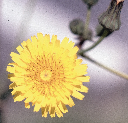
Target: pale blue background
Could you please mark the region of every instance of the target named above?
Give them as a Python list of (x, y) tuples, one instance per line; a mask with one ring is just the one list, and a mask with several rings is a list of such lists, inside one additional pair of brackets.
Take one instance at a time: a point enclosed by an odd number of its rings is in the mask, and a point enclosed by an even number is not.
[[(86, 5), (80, 0), (21, 0), (23, 1), (15, 0), (0, 0), (0, 93), (2, 93), (8, 89), (10, 82), (7, 78), (6, 65), (11, 61), (9, 53), (16, 50), (14, 49), (24, 40), (26, 40), (32, 36), (38, 34), (36, 33), (41, 32), (44, 34), (56, 34), (61, 41), (65, 36), (77, 43), (76, 36), (71, 33), (69, 29), (69, 21), (75, 18), (80, 18), (84, 20), (86, 15)], [(0, 103), (0, 105), (2, 108), (3, 123), (42, 123), (128, 123), (128, 81), (112, 74), (102, 69), (91, 63), (87, 59), (83, 63), (88, 63), (88, 74), (91, 78), (89, 83), (83, 83), (89, 88), (89, 92), (85, 94), (85, 97), (83, 101), (74, 98), (75, 106), (71, 108), (67, 106), (69, 112), (65, 114), (63, 118), (50, 118), (49, 114), (47, 118), (42, 118), (41, 111), (37, 112), (33, 112), (33, 107), (27, 110), (24, 106), (24, 102), (14, 102), (11, 95), (5, 100)], [(125, 0), (123, 8), (121, 14), (121, 20), (122, 24), (120, 30), (115, 32), (109, 37), (105, 38), (105, 40), (97, 47), (93, 50), (88, 53), (91, 57), (104, 64), (108, 66), (128, 74), (128, 38), (128, 1)], [(98, 23), (97, 17), (106, 10), (111, 0), (99, 0), (98, 4), (95, 5), (92, 9), (90, 27), (94, 32), (96, 26)], [(88, 42), (84, 47), (88, 47), (92, 43)], [(96, 41), (97, 37), (92, 40)]]

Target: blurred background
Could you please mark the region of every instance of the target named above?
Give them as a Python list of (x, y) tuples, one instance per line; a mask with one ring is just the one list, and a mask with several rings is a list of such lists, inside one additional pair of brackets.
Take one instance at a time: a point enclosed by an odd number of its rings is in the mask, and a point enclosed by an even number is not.
[[(21, 44), (22, 41), (25, 41), (33, 35), (37, 36), (37, 33), (40, 32), (44, 34), (57, 35), (58, 39), (61, 40), (65, 37), (68, 37), (73, 42), (77, 43), (78, 41), (75, 35), (71, 32), (69, 28), (69, 24), (73, 19), (78, 18), (85, 20), (86, 16), (87, 8), (82, 0), (21, 0), (23, 1), (15, 0), (0, 0), (0, 95), (7, 91), (8, 87), (11, 82), (7, 78), (7, 74), (6, 69), (7, 65), (11, 60), (10, 53), (16, 51), (16, 47)], [(62, 118), (54, 117), (56, 118), (51, 118), (48, 114), (48, 118), (42, 118), (41, 111), (37, 112), (33, 112), (33, 107), (26, 109), (23, 102), (14, 102), (12, 96), (10, 95), (5, 99), (0, 101), (0, 112), (1, 116), (0, 119), (0, 123), (27, 123), (29, 122), (34, 123), (38, 122), (39, 123), (128, 123), (128, 81), (113, 74), (99, 67), (87, 60), (81, 57), (84, 63), (88, 64), (88, 76), (90, 76), (90, 83), (85, 83), (83, 84), (89, 88), (89, 92), (85, 94), (85, 98), (81, 101), (74, 98), (75, 106), (71, 108), (67, 105), (68, 111)], [(121, 27), (119, 31), (116, 31), (109, 36), (101, 43), (94, 49), (88, 52), (87, 51), (87, 55), (100, 62), (116, 70), (124, 72), (128, 74), (128, 40), (127, 36), (128, 32), (128, 1), (124, 0), (124, 5), (121, 12)], [(95, 28), (98, 23), (98, 16), (104, 12), (108, 7), (111, 1), (112, 0), (99, 0), (97, 4), (92, 8), (91, 18), (89, 27), (93, 30), (94, 39), (92, 40), (96, 41), (97, 39), (95, 32)], [(86, 42), (83, 48), (85, 48), (93, 44), (91, 42)]]

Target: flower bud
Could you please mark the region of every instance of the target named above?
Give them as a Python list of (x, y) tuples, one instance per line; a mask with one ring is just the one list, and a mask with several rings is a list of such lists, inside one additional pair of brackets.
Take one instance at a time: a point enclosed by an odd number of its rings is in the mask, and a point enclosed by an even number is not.
[[(83, 21), (79, 19), (73, 19), (75, 20), (71, 21), (69, 27), (70, 25), (70, 28), (71, 32), (75, 34), (80, 36), (80, 38), (81, 36), (83, 40), (91, 40), (92, 38), (92, 33), (91, 29), (88, 29), (87, 33), (85, 30), (85, 27), (83, 26), (85, 26)], [(85, 34), (86, 33), (88, 34)]]
[(112, 0), (109, 6), (109, 7), (106, 12), (105, 12), (98, 18), (99, 24), (100, 24), (105, 28), (109, 29), (111, 31), (119, 30), (120, 26), (121, 26), (120, 15), (121, 10), (123, 5), (123, 0)]
[(78, 19), (73, 19), (75, 20), (71, 21), (69, 27), (70, 25), (70, 28), (71, 32), (78, 35), (82, 35), (82, 34), (84, 30), (84, 22), (82, 20)]
[(83, 0), (83, 2), (87, 4), (89, 8), (96, 4), (98, 1), (99, 0)]

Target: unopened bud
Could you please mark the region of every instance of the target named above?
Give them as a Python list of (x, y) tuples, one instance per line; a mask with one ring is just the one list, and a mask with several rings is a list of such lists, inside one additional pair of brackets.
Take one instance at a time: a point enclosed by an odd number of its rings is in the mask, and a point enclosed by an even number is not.
[(70, 28), (71, 32), (78, 35), (82, 35), (82, 34), (84, 30), (84, 22), (82, 20), (78, 19), (73, 19), (75, 20), (71, 21), (69, 27), (70, 25)]
[(83, 2), (87, 4), (89, 8), (96, 4), (98, 1), (99, 0), (83, 0)]
[(121, 10), (123, 5), (123, 1), (125, 0), (112, 0), (109, 6), (109, 7), (106, 12), (105, 12), (98, 18), (99, 24), (100, 24), (105, 28), (109, 29), (111, 31), (119, 30), (120, 26), (121, 26), (120, 15)]

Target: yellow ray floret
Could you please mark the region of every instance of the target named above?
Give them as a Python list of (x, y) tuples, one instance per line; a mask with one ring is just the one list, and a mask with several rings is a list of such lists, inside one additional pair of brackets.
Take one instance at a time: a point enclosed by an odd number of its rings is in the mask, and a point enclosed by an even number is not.
[(42, 115), (42, 117), (47, 117), (48, 111), (50, 115), (50, 116), (54, 118), (56, 114), (58, 117), (62, 117), (64, 113), (69, 112), (65, 105), (69, 105), (71, 107), (75, 105), (75, 104), (71, 97), (72, 96), (78, 99), (82, 100), (85, 96), (79, 92), (83, 92), (87, 93), (88, 92), (88, 88), (82, 84), (84, 83), (82, 82), (89, 82), (89, 76), (85, 76), (86, 73), (87, 75), (87, 65), (85, 64), (80, 64), (82, 63), (82, 59), (77, 59), (77, 55), (78, 47), (74, 47), (74, 43), (67, 38), (64, 38), (60, 44), (60, 42), (55, 34), (52, 37), (50, 41), (50, 35), (43, 35), (42, 33), (38, 33), (37, 36), (38, 37), (34, 36), (27, 40), (22, 42), (21, 45), (16, 48), (19, 54), (12, 52), (11, 52), (10, 56), (12, 57), (13, 63), (9, 63), (6, 70), (9, 72), (8, 77), (12, 83), (8, 88), (13, 89), (12, 93), (15, 102), (16, 101), (20, 101), (24, 100), (26, 109), (27, 108), (31, 108), (30, 107), (29, 103), (31, 102), (34, 107), (34, 111), (37, 112), (41, 109)]

